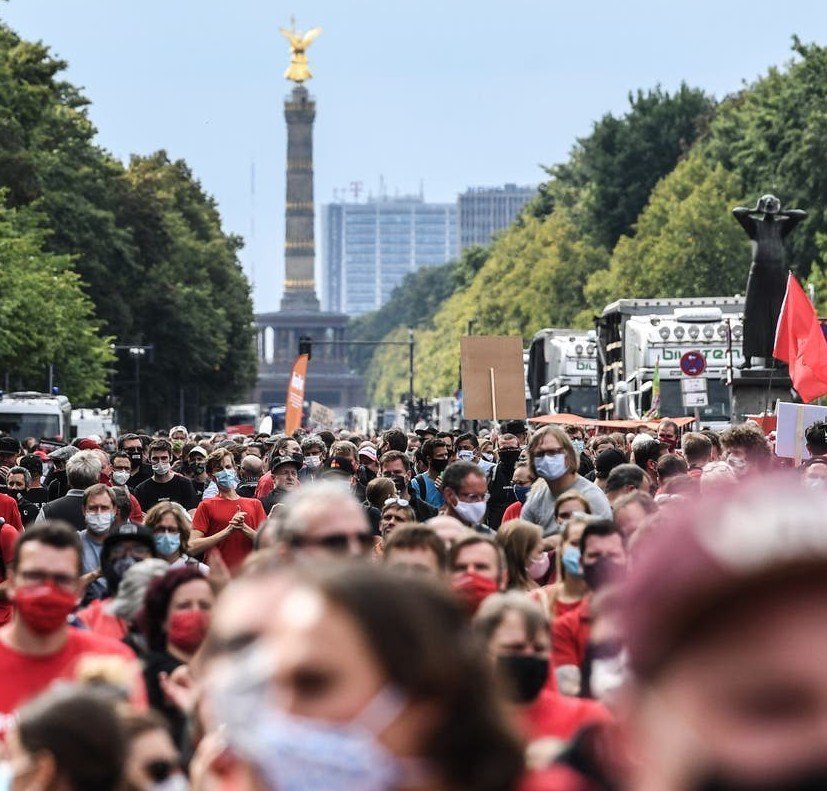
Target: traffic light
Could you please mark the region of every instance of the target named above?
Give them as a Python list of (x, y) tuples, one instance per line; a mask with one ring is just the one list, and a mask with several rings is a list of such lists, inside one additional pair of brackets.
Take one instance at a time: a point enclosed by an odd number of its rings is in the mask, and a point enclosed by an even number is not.
[(312, 343), (312, 337), (304, 335), (299, 337), (299, 355), (306, 354), (308, 359), (311, 359)]

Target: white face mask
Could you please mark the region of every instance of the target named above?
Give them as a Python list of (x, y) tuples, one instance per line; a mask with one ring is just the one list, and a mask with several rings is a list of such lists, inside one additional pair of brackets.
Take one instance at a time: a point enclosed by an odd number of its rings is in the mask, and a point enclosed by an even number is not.
[(318, 469), (321, 464), (321, 457), (317, 456), (309, 455), (304, 457), (304, 463), (307, 468), (311, 470)]
[(162, 477), (166, 475), (170, 470), (170, 464), (165, 462), (157, 463), (152, 465), (152, 471), (156, 476)]
[(130, 471), (116, 470), (112, 473), (112, 479), (114, 484), (120, 486), (125, 485), (131, 476)]
[(87, 528), (94, 534), (99, 535), (108, 531), (112, 525), (114, 520), (114, 513), (94, 513), (86, 514), (85, 519)]
[(565, 475), (568, 470), (568, 462), (565, 453), (559, 453), (554, 455), (535, 458), (534, 463), (537, 474), (544, 479), (555, 481)]
[(458, 500), (457, 504), (452, 507), (459, 519), (468, 525), (472, 525), (481, 523), (487, 508), (487, 502), (468, 503)]
[(474, 451), (468, 450), (460, 450), (457, 454), (457, 459), (464, 461), (473, 462), (474, 458)]

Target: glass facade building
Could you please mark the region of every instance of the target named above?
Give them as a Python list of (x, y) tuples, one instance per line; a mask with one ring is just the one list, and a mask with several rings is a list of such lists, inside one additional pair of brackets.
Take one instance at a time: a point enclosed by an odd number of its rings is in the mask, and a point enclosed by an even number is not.
[(442, 264), (456, 257), (458, 244), (456, 204), (427, 203), (419, 197), (375, 198), (363, 203), (338, 202), (322, 205), (323, 285), (323, 299), (326, 310), (356, 316), (380, 308), (388, 299), (394, 288), (399, 285), (406, 274), (422, 267)]
[(482, 187), (470, 188), (458, 196), (459, 240), (461, 250), (473, 245), (487, 246), (495, 233), (511, 225), (527, 202), (537, 194), (536, 187), (507, 184), (502, 187)]

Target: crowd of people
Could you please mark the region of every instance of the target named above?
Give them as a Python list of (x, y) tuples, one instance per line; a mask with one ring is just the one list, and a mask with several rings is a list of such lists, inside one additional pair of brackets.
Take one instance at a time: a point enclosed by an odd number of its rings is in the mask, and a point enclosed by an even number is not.
[(719, 431), (686, 431), (667, 418), (654, 427), (610, 434), (582, 425), (536, 425), (514, 420), (474, 432), (390, 429), (369, 437), (342, 430), (251, 436), (190, 433), (183, 425), (158, 433), (85, 438), (50, 450), (33, 438), (0, 437), (0, 789), (48, 791), (672, 791), (803, 791), (827, 788), (827, 423), (815, 423), (806, 430), (806, 462), (798, 468), (774, 455), (774, 437), (750, 422)]

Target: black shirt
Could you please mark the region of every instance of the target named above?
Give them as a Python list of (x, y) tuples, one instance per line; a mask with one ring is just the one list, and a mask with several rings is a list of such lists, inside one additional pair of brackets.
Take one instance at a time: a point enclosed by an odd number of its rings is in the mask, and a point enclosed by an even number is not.
[(132, 493), (134, 494), (137, 487), (142, 483), (152, 477), (151, 465), (142, 463), (139, 468), (138, 471), (131, 475), (127, 482), (127, 486)]
[(139, 502), (143, 511), (147, 512), (152, 506), (161, 501), (170, 501), (180, 503), (186, 511), (196, 508), (199, 503), (199, 499), (190, 480), (181, 475), (173, 474), (172, 479), (165, 483), (156, 482), (153, 478), (149, 478), (138, 486), (134, 491), (134, 495)]

